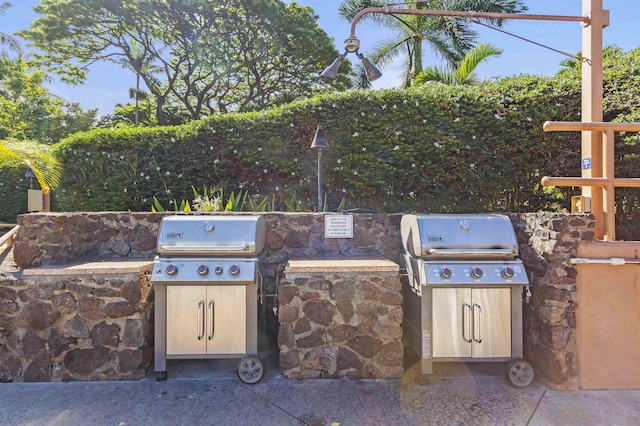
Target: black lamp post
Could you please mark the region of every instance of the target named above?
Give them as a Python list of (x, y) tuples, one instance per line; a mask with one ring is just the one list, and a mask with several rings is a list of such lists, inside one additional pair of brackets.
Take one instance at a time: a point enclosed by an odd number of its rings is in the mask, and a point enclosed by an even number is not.
[(26, 172), (25, 177), (25, 178), (29, 179), (29, 189), (33, 189), (33, 181), (36, 176), (30, 167), (30, 169)]
[(311, 149), (318, 149), (318, 169), (317, 173), (318, 177), (318, 197), (317, 208), (318, 212), (323, 212), (323, 204), (322, 181), (322, 166), (321, 161), (322, 153), (323, 149), (328, 149), (328, 143), (325, 134), (325, 132), (321, 124), (318, 124), (317, 129), (315, 134), (311, 145)]

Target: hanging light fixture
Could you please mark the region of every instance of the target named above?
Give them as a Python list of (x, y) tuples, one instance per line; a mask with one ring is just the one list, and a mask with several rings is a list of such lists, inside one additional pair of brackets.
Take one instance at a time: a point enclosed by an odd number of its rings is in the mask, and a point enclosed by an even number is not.
[(320, 74), (320, 79), (325, 82), (329, 82), (337, 78), (339, 68), (346, 55), (350, 53), (355, 53), (357, 57), (361, 60), (367, 77), (369, 81), (373, 81), (383, 76), (379, 69), (372, 64), (364, 55), (359, 53), (358, 48), (359, 50), (360, 43), (358, 39), (354, 37), (350, 37), (345, 40), (345, 52), (338, 57), (333, 63)]
[(369, 81), (374, 81), (381, 77), (382, 75), (381, 71), (374, 65), (363, 55), (357, 52), (356, 53), (359, 59), (361, 59), (367, 77)]

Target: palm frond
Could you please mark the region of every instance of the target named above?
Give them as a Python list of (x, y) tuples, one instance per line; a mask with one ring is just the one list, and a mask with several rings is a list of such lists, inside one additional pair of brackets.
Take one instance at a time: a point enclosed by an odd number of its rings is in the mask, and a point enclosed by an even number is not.
[(34, 173), (38, 182), (43, 189), (51, 189), (56, 187), (60, 181), (62, 166), (55, 158), (48, 153), (48, 147), (34, 142), (14, 141), (0, 141), (0, 164), (4, 161), (12, 161), (21, 162), (29, 166)]
[(459, 67), (455, 71), (456, 79), (459, 84), (463, 84), (468, 81), (474, 81), (474, 71), (481, 62), (485, 61), (492, 56), (497, 56), (501, 54), (502, 50), (489, 44), (481, 43), (470, 50), (461, 62)]
[(417, 75), (414, 81), (414, 85), (420, 85), (429, 83), (434, 82), (451, 85), (456, 84), (456, 79), (455, 72), (449, 68), (433, 66), (434, 67), (427, 67)]

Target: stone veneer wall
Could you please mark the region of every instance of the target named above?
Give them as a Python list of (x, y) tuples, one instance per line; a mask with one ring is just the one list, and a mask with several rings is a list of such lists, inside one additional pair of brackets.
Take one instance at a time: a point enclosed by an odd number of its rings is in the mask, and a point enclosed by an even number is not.
[(279, 316), (280, 326), (278, 340), (283, 377), (298, 379), (347, 377), (352, 378), (402, 378), (403, 369), (402, 320), (403, 316), (400, 278), (397, 265), (386, 260), (392, 267), (382, 271), (374, 266), (363, 272), (348, 272), (348, 268), (335, 268), (341, 262), (333, 260), (330, 267), (318, 266), (306, 272), (291, 272), (299, 262), (292, 262), (286, 271), (286, 280), (281, 283), (279, 290)]
[(545, 213), (534, 214), (510, 214), (519, 242), (520, 255), (528, 272), (531, 284), (531, 300), (524, 305), (524, 356), (535, 368), (536, 378), (552, 388), (557, 389), (575, 390), (580, 388), (579, 363), (576, 336), (576, 311), (579, 307), (576, 301), (576, 268), (569, 263), (569, 259), (576, 256), (578, 245), (582, 242), (593, 241), (595, 218), (591, 215), (576, 215)]
[(144, 377), (152, 359), (150, 316), (152, 306), (151, 286), (146, 275), (135, 273), (114, 274), (24, 277), (20, 279), (13, 277), (0, 278), (0, 382), (15, 381), (54, 381), (139, 379)]
[[(539, 213), (509, 214), (518, 235), (521, 255), (532, 281), (532, 299), (524, 308), (525, 353), (536, 369), (537, 376), (552, 388), (569, 389), (579, 387), (579, 364), (576, 353), (575, 302), (575, 284), (576, 270), (568, 261), (576, 252), (581, 241), (592, 241), (594, 218), (589, 215)], [(21, 229), (17, 236), (14, 251), (16, 263), (22, 268), (73, 261), (77, 262), (89, 257), (104, 257), (125, 259), (138, 258), (153, 259), (158, 226), (163, 215), (155, 213), (108, 213), (53, 213), (21, 215), (18, 219)], [(399, 215), (373, 214), (354, 214), (354, 239), (323, 239), (323, 213), (266, 213), (265, 217), (267, 222), (267, 258), (270, 266), (267, 281), (272, 285), (281, 274), (289, 259), (344, 257), (385, 257), (400, 264)], [(38, 300), (35, 287), (21, 293), (16, 288), (27, 290), (23, 282), (7, 284), (0, 279), (0, 361), (10, 358), (24, 335), (17, 336), (10, 320), (13, 303), (19, 305)], [(53, 301), (42, 301), (49, 305)], [(8, 380), (21, 380), (13, 377)]]

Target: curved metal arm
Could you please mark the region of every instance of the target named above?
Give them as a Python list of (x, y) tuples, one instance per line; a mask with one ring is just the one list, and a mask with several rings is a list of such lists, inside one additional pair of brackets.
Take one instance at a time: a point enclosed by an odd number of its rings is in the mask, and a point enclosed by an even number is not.
[(355, 28), (358, 21), (364, 16), (371, 13), (392, 14), (422, 15), (425, 16), (444, 16), (474, 18), (503, 19), (538, 20), (553, 21), (569, 21), (580, 22), (585, 25), (589, 25), (591, 20), (588, 16), (541, 15), (528, 14), (500, 13), (465, 11), (428, 10), (416, 9), (400, 9), (385, 7), (370, 7), (360, 10), (354, 17), (351, 22), (351, 28), (350, 37), (346, 40), (355, 39)]

